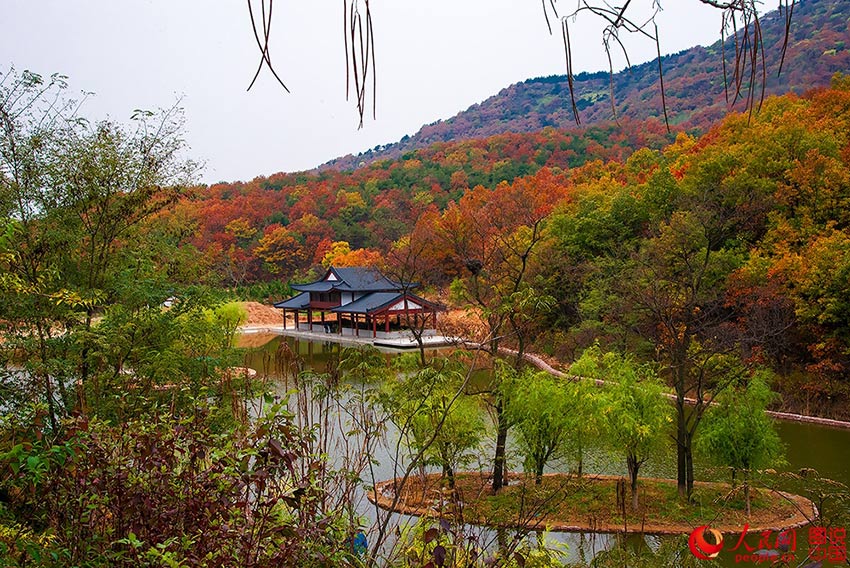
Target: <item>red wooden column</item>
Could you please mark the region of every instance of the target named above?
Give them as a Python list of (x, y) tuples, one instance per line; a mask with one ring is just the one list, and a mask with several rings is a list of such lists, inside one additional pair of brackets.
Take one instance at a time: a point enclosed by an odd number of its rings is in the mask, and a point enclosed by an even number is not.
[(373, 337), (374, 338), (378, 337), (377, 336), (377, 320), (373, 315), (372, 319)]

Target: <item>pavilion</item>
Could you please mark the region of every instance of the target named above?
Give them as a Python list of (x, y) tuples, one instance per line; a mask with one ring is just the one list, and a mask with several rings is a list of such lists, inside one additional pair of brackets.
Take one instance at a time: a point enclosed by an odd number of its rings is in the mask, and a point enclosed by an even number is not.
[[(364, 267), (330, 267), (321, 279), (311, 283), (290, 285), (300, 294), (274, 304), (275, 308), (282, 309), (285, 329), (287, 312), (294, 315), (295, 330), (317, 333), (345, 335), (377, 339), (394, 339), (411, 337), (410, 326), (414, 325), (422, 331), (422, 337), (436, 335), (437, 313), (446, 308), (413, 294), (410, 290), (417, 284), (405, 284), (390, 280), (376, 269)], [(320, 315), (316, 321), (316, 311)]]

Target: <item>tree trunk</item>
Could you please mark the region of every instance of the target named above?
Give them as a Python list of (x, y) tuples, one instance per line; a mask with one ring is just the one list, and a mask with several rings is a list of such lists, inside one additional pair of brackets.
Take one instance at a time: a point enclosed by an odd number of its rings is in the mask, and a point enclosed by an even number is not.
[(427, 366), (427, 361), (424, 343), (420, 334), (416, 339), (418, 344), (420, 360), (420, 364), (423, 369)]
[[(85, 386), (87, 385), (90, 372), (90, 368), (88, 359), (89, 351), (88, 339), (86, 339), (80, 355), (81, 359), (80, 378), (77, 386), (78, 400), (78, 410), (82, 415), (86, 415), (86, 411)], [(94, 310), (89, 305), (86, 309), (86, 317), (84, 329), (88, 333), (91, 329)], [(98, 400), (100, 393), (95, 393), (95, 399)]]
[(504, 411), (504, 403), (501, 392), (497, 396), (496, 410), (497, 433), (492, 485), (492, 492), (496, 494), (503, 486), (507, 485), (505, 466), (506, 466), (506, 444), (508, 429), (507, 418)]
[(577, 466), (577, 475), (579, 479), (581, 479), (583, 474), (583, 451), (580, 447), (579, 452), (579, 456)]
[(544, 467), (543, 461), (541, 459), (537, 464), (535, 470), (535, 484), (538, 486), (542, 484), (542, 479)]
[(677, 484), (679, 497), (683, 500), (690, 501), (693, 492), (694, 484), (693, 454), (692, 441), (691, 437), (685, 429), (681, 427), (677, 434)]
[(455, 488), (455, 478), (453, 470), (451, 466), (447, 464), (443, 464), (443, 475), (447, 480), (449, 489), (454, 490)]
[(630, 478), (630, 482), (632, 506), (632, 511), (637, 511), (639, 503), (638, 502), (638, 475), (640, 464), (636, 456), (630, 454), (627, 458), (627, 465)]
[[(43, 382), (45, 394), (45, 401), (47, 405), (49, 418), (53, 436), (57, 435), (58, 431), (58, 424), (52, 387), (50, 373), (46, 370), (47, 366), (47, 352), (45, 332), (40, 322), (37, 325), (41, 361), (38, 370), (35, 374)], [(61, 383), (61, 377), (59, 379)]]
[(691, 441), (691, 437), (687, 435), (687, 443), (685, 449), (687, 483), (687, 498), (689, 502), (691, 500), (694, 487), (693, 451)]
[[(427, 367), (427, 360), (424, 341), (423, 338), (427, 320), (427, 315), (423, 320), (414, 315), (411, 323), (411, 316), (407, 316), (406, 321), (407, 326), (416, 341), (418, 349), (421, 369)], [(436, 326), (436, 316), (435, 318), (435, 328)]]
[[(686, 412), (687, 408), (685, 400), (688, 373), (687, 356), (687, 341), (680, 341), (673, 348), (671, 355), (671, 364), (676, 395), (677, 425), (676, 439), (677, 443), (677, 486), (679, 498), (683, 500), (690, 500), (692, 489), (692, 459)], [(689, 462), (691, 462), (690, 468), (691, 472), (689, 477)]]
[(677, 434), (677, 487), (680, 500), (688, 500), (688, 495), (686, 468), (686, 438), (687, 436), (683, 414), (684, 410), (683, 406), (684, 402), (680, 405), (678, 410), (680, 415), (678, 419)]

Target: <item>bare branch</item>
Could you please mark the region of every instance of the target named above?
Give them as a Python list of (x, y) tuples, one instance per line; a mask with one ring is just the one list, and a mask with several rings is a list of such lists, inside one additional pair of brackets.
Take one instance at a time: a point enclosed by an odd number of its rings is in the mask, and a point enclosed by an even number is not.
[[(741, 98), (751, 114), (755, 109), (758, 74), (761, 80), (758, 108), (762, 105), (765, 95), (767, 69), (759, 12), (760, 0), (695, 0), (702, 4), (722, 11), (721, 40), (721, 59), (726, 100), (728, 106), (734, 106)], [(652, 13), (644, 23), (636, 22), (633, 18), (636, 3), (626, 0), (619, 7), (604, 0), (579, 0), (570, 13), (560, 16), (557, 7), (557, 0), (541, 0), (547, 30), (552, 34), (552, 22), (549, 11), (561, 20), (570, 103), (576, 124), (581, 125), (575, 93), (573, 50), (570, 39), (569, 20), (575, 20), (585, 12), (604, 22), (603, 39), (611, 75), (610, 92), (613, 117), (617, 119), (613, 80), (613, 63), (610, 50), (612, 41), (618, 44), (626, 60), (627, 67), (631, 66), (628, 50), (621, 40), (620, 31), (643, 37), (655, 43), (658, 60), (659, 81), (665, 122), (669, 131), (669, 120), (661, 59), (660, 38), (656, 19), (661, 10), (660, 1), (653, 0), (651, 6)], [(370, 0), (343, 0), (343, 30), (346, 76), (346, 101), (353, 92), (359, 120), (358, 128), (363, 128), (366, 111), (369, 83), (372, 91), (372, 118), (376, 118), (376, 100), (377, 80), (375, 60), (375, 34)], [(263, 66), (267, 67), (285, 90), (290, 92), (272, 65), (269, 49), (273, 0), (261, 0), (260, 20), (256, 19), (251, 0), (248, 0), (248, 8), (256, 43), (261, 53), (260, 61), (248, 89), (254, 85)], [(797, 0), (780, 0), (780, 11), (785, 16), (785, 33), (778, 70), (781, 75), (789, 40), (793, 11)], [(734, 71), (730, 77), (727, 69), (726, 46), (730, 28), (734, 42)], [(734, 83), (734, 97), (729, 96), (729, 84)], [(738, 18), (742, 26), (740, 38), (738, 31)], [(742, 95), (746, 84), (747, 94)]]
[(248, 8), (255, 39), (261, 53), (261, 59), (256, 73), (247, 90), (252, 88), (264, 63), (265, 63), (275, 78), (288, 94), (290, 91), (278, 75), (271, 62), (269, 51), (269, 41), (271, 30), (271, 19), (273, 4), (273, 0), (268, 0), (269, 4), (268, 16), (266, 15), (265, 4), (265, 0), (261, 0), (263, 35), (264, 41), (260, 39), (256, 18), (255, 18), (252, 5), (252, 0), (247, 0)]
[(657, 25), (655, 27), (656, 33), (655, 33), (658, 63), (658, 69), (662, 100), (662, 106), (664, 114), (666, 129), (670, 132), (670, 127), (667, 110), (666, 97), (664, 85), (664, 78), (662, 64), (662, 59), (658, 32)]

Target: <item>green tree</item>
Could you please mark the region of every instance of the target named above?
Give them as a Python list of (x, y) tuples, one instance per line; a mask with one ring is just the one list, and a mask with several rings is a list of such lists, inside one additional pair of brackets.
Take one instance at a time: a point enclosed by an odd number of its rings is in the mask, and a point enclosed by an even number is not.
[(668, 221), (661, 224), (657, 236), (645, 242), (623, 275), (626, 301), (642, 326), (643, 333), (655, 344), (658, 361), (670, 378), (676, 397), (677, 482), (680, 496), (689, 499), (693, 490), (693, 440), (702, 417), (716, 395), (732, 381), (740, 362), (731, 353), (735, 346), (719, 328), (730, 316), (723, 306), (726, 277), (742, 263), (743, 253), (734, 246), (726, 247), (727, 230), (713, 230), (721, 221), (714, 218), (710, 210), (694, 211), (675, 211)]
[[(189, 410), (191, 398), (207, 397), (218, 402), (219, 413), (215, 417), (216, 421), (244, 423), (246, 398), (254, 393), (252, 381), (231, 368), (240, 364), (242, 357), (233, 346), (235, 327), (243, 313), (236, 304), (216, 305), (216, 300), (205, 291), (186, 291), (166, 310), (157, 302), (135, 306), (127, 302), (113, 304), (106, 309), (86, 337), (89, 377), (84, 386), (88, 414), (106, 420), (124, 420), (149, 413), (159, 404), (166, 402), (175, 405), (173, 412), (178, 416)], [(75, 369), (69, 369), (67, 376), (74, 376)], [(139, 289), (140, 303), (145, 295)]]
[(602, 418), (606, 438), (615, 451), (625, 455), (630, 481), (632, 508), (638, 510), (638, 478), (640, 467), (648, 460), (662, 451), (672, 419), (672, 405), (663, 397), (664, 387), (650, 367), (636, 364), (630, 357), (611, 352), (602, 354), (598, 347), (587, 349), (580, 359), (573, 364), (571, 371), (581, 375), (605, 380), (605, 396), (601, 404)]
[[(43, 203), (42, 189), (50, 184), (50, 172), (59, 150), (57, 140), (60, 136), (70, 109), (68, 104), (49, 105), (50, 100), (59, 100), (62, 90), (66, 87), (65, 76), (55, 75), (46, 80), (37, 74), (26, 72), (19, 74), (9, 71), (0, 78), (0, 213), (3, 219), (4, 237), (1, 242), (0, 261), (3, 275), (0, 279), (4, 300), (1, 310), (3, 319), (9, 322), (6, 341), (25, 353), (25, 375), (17, 378), (19, 382), (28, 382), (21, 391), (27, 391), (33, 401), (39, 400), (46, 405), (50, 428), (58, 430), (58, 420), (63, 404), (70, 402), (64, 381), (54, 381), (50, 368), (51, 352), (57, 345), (55, 332), (82, 299), (69, 291), (59, 277), (55, 257), (57, 251), (65, 251), (70, 240), (64, 233), (64, 224), (56, 218), (55, 209)], [(44, 232), (41, 227), (49, 227), (51, 231)]]
[[(188, 185), (196, 166), (183, 158), (182, 119), (178, 108), (158, 113), (136, 111), (132, 129), (107, 121), (92, 123), (77, 117), (75, 104), (63, 97), (64, 78), (56, 75), (47, 80), (36, 74), (9, 72), (0, 79), (0, 209), (7, 238), (1, 243), (0, 258), (5, 274), (0, 283), (6, 300), (1, 316), (11, 324), (7, 338), (26, 362), (26, 378), (38, 386), (39, 397), (47, 406), (50, 426), (56, 431), (59, 418), (74, 408), (86, 412), (85, 387), (91, 373), (90, 356), (94, 316), (113, 304), (138, 299), (139, 283), (151, 281), (155, 273), (140, 224), (174, 201)], [(162, 285), (157, 305), (169, 294)]]
[(535, 474), (535, 483), (540, 485), (545, 466), (551, 460), (559, 456), (571, 434), (571, 398), (565, 385), (547, 373), (527, 370), (517, 373), (508, 368), (501, 371), (510, 374), (510, 378), (503, 378), (505, 385), (507, 414), (516, 434), (516, 442), (524, 459), (525, 471)]
[(473, 451), (479, 446), (484, 429), (481, 411), (475, 398), (464, 394), (467, 375), (462, 367), (446, 360), (436, 360), (429, 365), (389, 383), (383, 401), (415, 461), (420, 461), (423, 466), (432, 465), (440, 467), (449, 487), (454, 488), (456, 471), (474, 457)]
[(707, 413), (696, 444), (717, 463), (730, 469), (733, 485), (737, 479), (737, 475), (741, 473), (747, 516), (751, 510), (750, 486), (753, 474), (758, 468), (773, 467), (782, 459), (782, 445), (773, 421), (764, 411), (776, 396), (769, 387), (765, 371), (759, 371), (743, 379), (728, 389), (720, 396), (717, 404)]
[(602, 433), (601, 410), (601, 393), (594, 381), (578, 380), (570, 380), (565, 386), (569, 399), (570, 412), (569, 417), (569, 435), (564, 448), (565, 456), (574, 462), (574, 470), (580, 479), (583, 474), (586, 454), (588, 449), (597, 444), (598, 436)]

